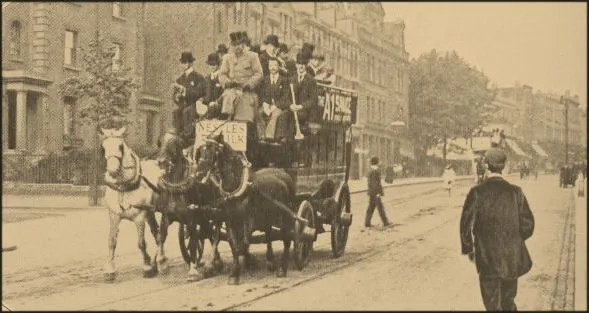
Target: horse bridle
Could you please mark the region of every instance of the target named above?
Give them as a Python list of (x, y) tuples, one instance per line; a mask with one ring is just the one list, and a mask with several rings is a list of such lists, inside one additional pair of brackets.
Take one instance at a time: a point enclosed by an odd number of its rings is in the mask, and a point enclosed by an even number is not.
[[(108, 162), (108, 160), (112, 158), (116, 158), (119, 163), (119, 167), (115, 174), (115, 175), (116, 176), (112, 178), (120, 177), (122, 174), (124, 170), (135, 169), (136, 169), (137, 173), (139, 173), (141, 169), (140, 168), (140, 162), (138, 162), (138, 157), (133, 153), (131, 153), (131, 156), (135, 164), (133, 165), (127, 166), (123, 166), (123, 160), (125, 156), (125, 149), (121, 149), (121, 156), (114, 155), (110, 155), (106, 157), (106, 161)], [(108, 137), (111, 138), (122, 138), (121, 136), (117, 136), (115, 137)], [(128, 180), (131, 181), (135, 180), (135, 176), (132, 180)], [(126, 182), (120, 182), (121, 184), (124, 183), (128, 183)], [(124, 148), (124, 144), (122, 144), (123, 146)]]
[[(234, 190), (230, 192), (225, 191), (223, 187), (223, 182), (222, 178), (217, 178), (220, 170), (218, 165), (219, 155), (220, 153), (217, 149), (215, 152), (215, 159), (213, 163), (212, 169), (208, 171), (206, 176), (203, 178), (202, 182), (210, 181), (215, 187), (217, 187), (224, 201), (235, 198), (241, 197), (245, 192), (250, 184), (250, 171), (251, 165), (242, 154), (239, 158), (242, 164), (242, 171), (241, 182), (239, 186)], [(212, 139), (207, 139), (207, 142), (214, 143), (218, 145), (223, 145)], [(211, 172), (215, 171), (215, 173)]]

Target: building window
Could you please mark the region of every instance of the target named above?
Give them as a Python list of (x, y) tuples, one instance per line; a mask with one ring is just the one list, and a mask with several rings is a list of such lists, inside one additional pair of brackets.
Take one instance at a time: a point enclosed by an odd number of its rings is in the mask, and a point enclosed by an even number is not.
[(75, 122), (76, 99), (72, 97), (64, 97), (63, 102), (63, 134), (71, 137), (75, 135), (75, 125), (74, 120)]
[(121, 45), (117, 43), (113, 43), (113, 48), (112, 67), (112, 71), (117, 71), (120, 69), (121, 63)]
[(157, 117), (157, 112), (155, 111), (146, 111), (146, 120), (145, 118), (146, 126), (146, 144), (149, 146), (153, 145), (155, 141), (155, 136), (157, 133), (157, 128), (156, 130), (157, 124), (158, 124), (156, 119)]
[(223, 18), (222, 16), (222, 12), (217, 12), (217, 24), (216, 26), (218, 34), (223, 32), (222, 26), (223, 28), (223, 24), (222, 22)]
[(65, 33), (65, 37), (64, 60), (64, 64), (73, 66), (76, 65), (76, 41), (77, 33), (73, 31), (66, 31)]
[(112, 13), (114, 17), (122, 17), (122, 7), (120, 2), (113, 2), (112, 4), (112, 8), (113, 12)]
[(13, 21), (10, 28), (10, 37), (9, 52), (11, 59), (14, 59), (19, 60), (21, 57), (21, 28), (22, 30), (21, 23), (18, 21)]

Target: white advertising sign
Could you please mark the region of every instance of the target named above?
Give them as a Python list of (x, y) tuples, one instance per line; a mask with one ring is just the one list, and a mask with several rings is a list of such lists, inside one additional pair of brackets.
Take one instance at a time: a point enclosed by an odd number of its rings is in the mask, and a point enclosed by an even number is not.
[(195, 145), (200, 146), (205, 143), (207, 137), (215, 136), (221, 133), (223, 134), (224, 141), (230, 145), (235, 151), (246, 151), (247, 147), (247, 126), (246, 122), (230, 121), (230, 122), (218, 120), (205, 120), (197, 123), (196, 128)]

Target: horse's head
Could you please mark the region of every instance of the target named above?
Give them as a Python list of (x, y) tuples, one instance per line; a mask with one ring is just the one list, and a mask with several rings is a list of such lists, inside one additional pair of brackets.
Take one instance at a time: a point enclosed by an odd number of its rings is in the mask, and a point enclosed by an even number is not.
[(206, 182), (211, 174), (215, 174), (220, 171), (223, 163), (223, 156), (228, 148), (227, 144), (223, 141), (223, 135), (220, 134), (212, 138), (207, 138), (204, 144), (199, 147), (196, 151), (195, 159), (197, 160), (196, 180), (202, 183)]
[(169, 130), (162, 136), (158, 142), (159, 149), (157, 157), (158, 164), (161, 169), (165, 170), (165, 175), (171, 175), (178, 167), (178, 166), (182, 167), (185, 163), (183, 152), (183, 139), (174, 131)]
[(123, 136), (127, 128), (123, 127), (119, 129), (101, 129), (100, 131), (102, 136), (101, 149), (102, 154), (106, 161), (106, 169), (109, 174), (114, 177), (119, 175), (123, 169), (123, 159), (125, 151), (125, 144)]

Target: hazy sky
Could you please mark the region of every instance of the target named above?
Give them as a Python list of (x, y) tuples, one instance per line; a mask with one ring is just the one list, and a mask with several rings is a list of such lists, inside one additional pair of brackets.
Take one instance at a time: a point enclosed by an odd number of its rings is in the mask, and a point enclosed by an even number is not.
[(587, 92), (587, 3), (403, 3), (381, 2), (386, 12), (385, 21), (391, 21), (397, 18), (403, 19), (406, 25), (405, 32), (406, 49), (410, 54), (410, 58), (415, 58), (435, 47), (438, 51), (449, 51), (453, 49), (469, 63), (483, 69), (487, 76), (500, 87), (513, 86), (516, 81), (530, 85), (536, 90), (551, 91), (560, 94), (569, 89), (572, 95), (578, 94), (582, 105), (586, 104)]

